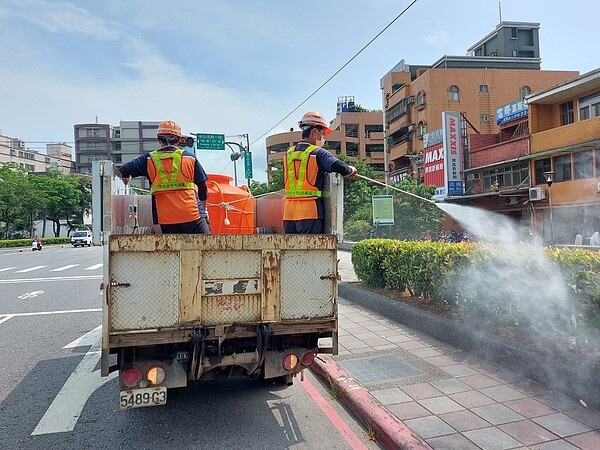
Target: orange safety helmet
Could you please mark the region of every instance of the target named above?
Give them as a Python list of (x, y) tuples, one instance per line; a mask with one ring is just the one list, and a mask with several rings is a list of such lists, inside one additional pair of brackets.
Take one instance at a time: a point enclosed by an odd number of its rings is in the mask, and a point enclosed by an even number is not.
[(180, 138), (182, 135), (181, 131), (181, 127), (174, 121), (170, 120), (166, 120), (159, 124), (157, 132), (157, 136), (170, 135)]
[(323, 128), (325, 135), (329, 135), (332, 130), (328, 126), (328, 124), (324, 117), (318, 112), (307, 112), (302, 118), (298, 124), (301, 129), (312, 126), (319, 126)]

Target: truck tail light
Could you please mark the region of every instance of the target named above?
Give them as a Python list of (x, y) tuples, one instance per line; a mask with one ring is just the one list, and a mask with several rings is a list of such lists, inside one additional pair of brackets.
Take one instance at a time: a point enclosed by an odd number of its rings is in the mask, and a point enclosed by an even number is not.
[(122, 375), (122, 384), (127, 388), (131, 388), (138, 385), (138, 384), (142, 379), (142, 374), (140, 370), (136, 368), (127, 368)]
[(302, 356), (301, 363), (304, 366), (310, 366), (314, 361), (315, 357), (315, 353), (311, 351), (309, 351)]
[(299, 361), (299, 360), (298, 356), (293, 353), (289, 353), (283, 358), (282, 365), (285, 370), (289, 371), (294, 369), (297, 365)]
[(151, 385), (158, 385), (164, 382), (166, 378), (166, 373), (165, 369), (161, 366), (156, 365), (149, 368), (146, 374), (146, 378)]

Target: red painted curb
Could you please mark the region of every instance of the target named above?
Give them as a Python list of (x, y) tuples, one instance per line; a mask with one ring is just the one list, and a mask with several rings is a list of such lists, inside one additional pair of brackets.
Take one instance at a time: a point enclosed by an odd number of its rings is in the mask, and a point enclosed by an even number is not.
[(376, 399), (371, 396), (370, 392), (348, 374), (329, 356), (323, 356), (322, 360), (316, 359), (311, 368), (314, 372), (328, 383), (336, 385), (339, 393), (339, 399), (357, 415), (367, 426), (371, 426), (375, 432), (377, 442), (387, 449), (418, 450), (432, 450), (430, 446), (408, 428), (397, 418), (386, 410)]

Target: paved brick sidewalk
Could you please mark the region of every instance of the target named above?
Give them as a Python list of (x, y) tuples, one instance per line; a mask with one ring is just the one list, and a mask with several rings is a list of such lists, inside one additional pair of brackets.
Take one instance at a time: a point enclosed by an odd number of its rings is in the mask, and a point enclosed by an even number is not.
[[(543, 449), (600, 449), (600, 412), (583, 406), (580, 402), (556, 392), (549, 391), (537, 384), (514, 373), (480, 359), (362, 307), (348, 299), (340, 299), (339, 355), (319, 366), (341, 378), (339, 373), (346, 373), (355, 384), (352, 390), (368, 390), (372, 403), (382, 410), (375, 412), (371, 404), (368, 408), (374, 416), (386, 414), (398, 419), (399, 427), (403, 424), (434, 449), (499, 449), (520, 448)], [(339, 252), (341, 281), (355, 281), (349, 253)]]

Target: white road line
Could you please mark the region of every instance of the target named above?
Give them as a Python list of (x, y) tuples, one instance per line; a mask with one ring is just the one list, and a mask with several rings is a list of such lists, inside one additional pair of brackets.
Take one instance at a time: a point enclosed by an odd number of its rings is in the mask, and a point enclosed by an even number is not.
[(50, 311), (37, 312), (25, 313), (20, 313), (0, 314), (0, 316), (15, 317), (36, 316), (43, 315), (66, 314), (74, 313), (95, 312), (101, 312), (102, 310), (101, 308), (95, 309), (66, 310)]
[(27, 269), (19, 270), (21, 271), (17, 271), (14, 273), (24, 273), (29, 272), (42, 268), (47, 267), (47, 265), (43, 265), (39, 266), (35, 266)]
[(80, 264), (72, 264), (50, 270), (52, 272), (57, 272), (62, 271), (75, 267), (76, 267)]
[(12, 315), (6, 315), (6, 316), (0, 319), (0, 324), (1, 324), (9, 320), (13, 317), (15, 316)]
[(66, 281), (74, 281), (89, 280), (102, 279), (102, 275), (90, 275), (86, 276), (72, 276), (56, 277), (34, 278), (26, 278), (16, 279), (0, 280), (0, 284), (13, 284), (31, 282), (43, 282)]
[(98, 337), (98, 333), (101, 329), (102, 325), (99, 325), (98, 327), (82, 336), (75, 340), (64, 346), (63, 349), (74, 348), (84, 346), (91, 346), (97, 341)]
[(97, 264), (84, 269), (85, 270), (94, 270), (99, 268), (103, 266), (103, 264), (101, 263), (99, 264)]
[(9, 267), (1, 269), (0, 268), (0, 272), (11, 270), (17, 268), (15, 267)]
[(36, 435), (64, 432), (69, 432), (73, 430), (90, 396), (100, 387), (117, 376), (117, 371), (104, 378), (100, 377), (99, 371), (93, 372), (100, 356), (100, 329), (96, 328), (94, 338), (95, 342), (72, 373), (34, 430), (31, 434)]

